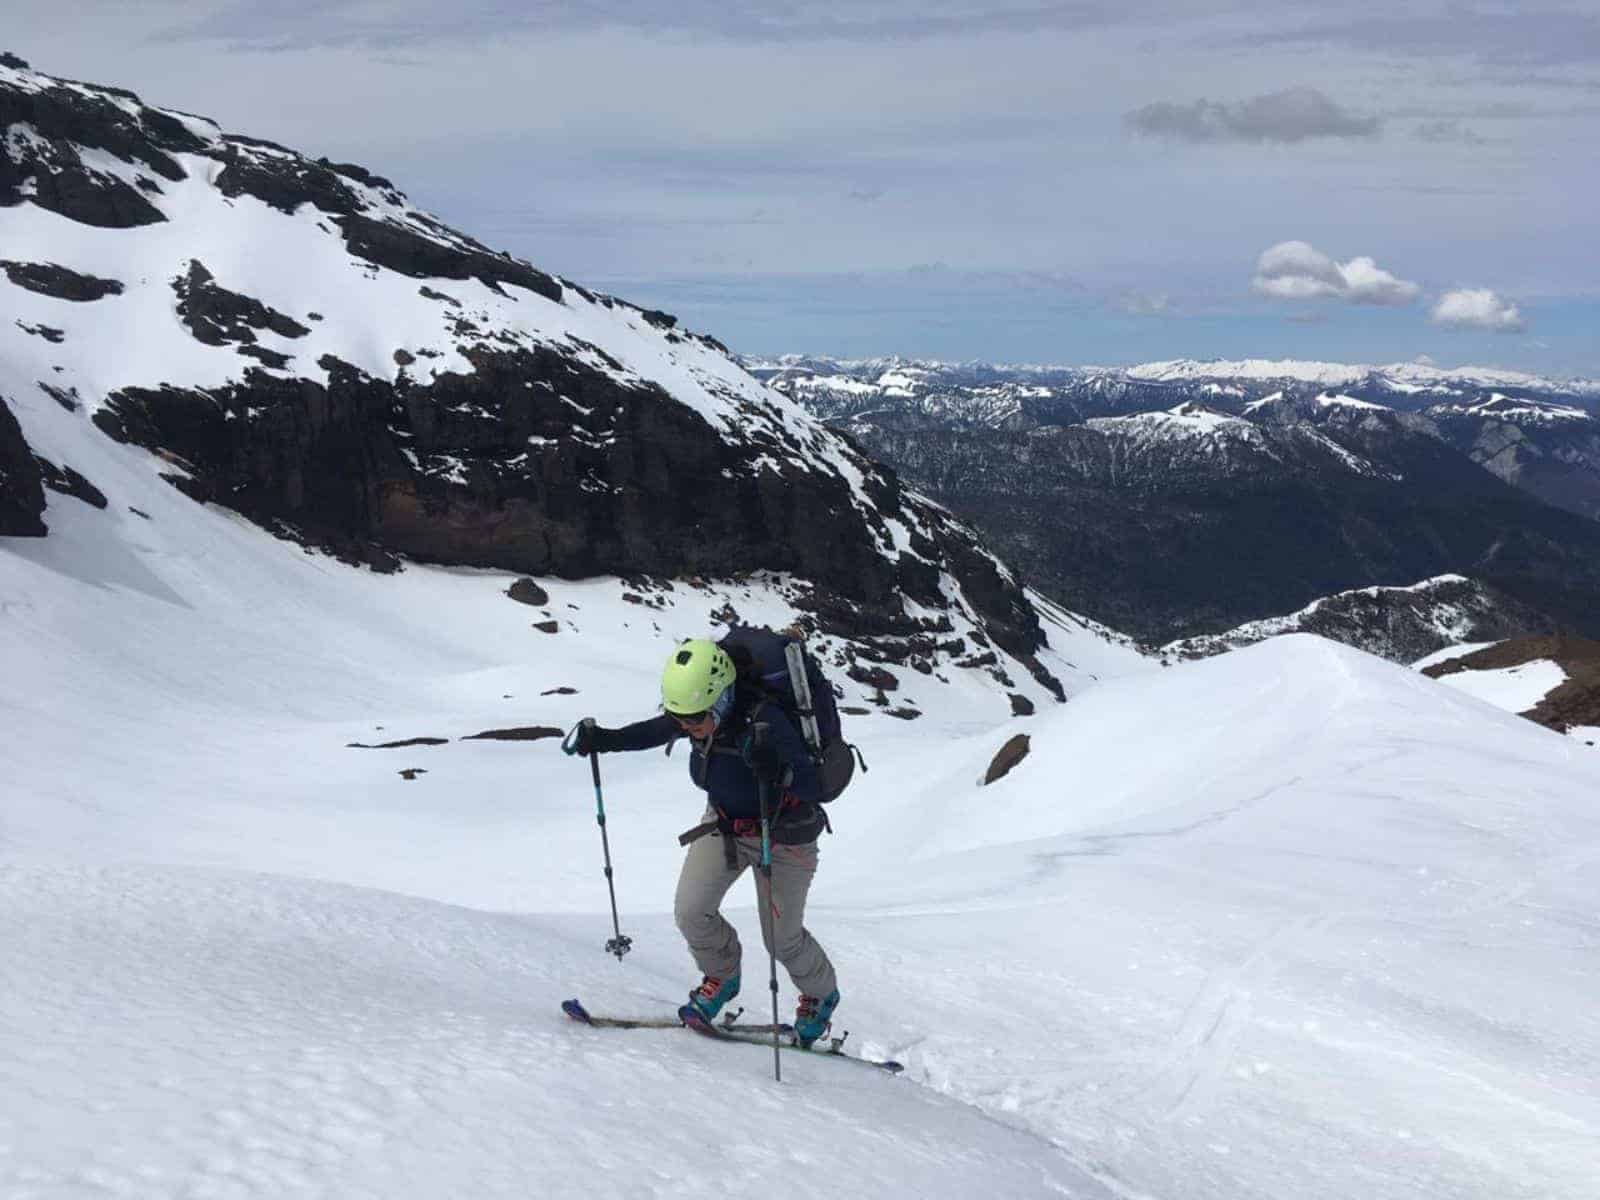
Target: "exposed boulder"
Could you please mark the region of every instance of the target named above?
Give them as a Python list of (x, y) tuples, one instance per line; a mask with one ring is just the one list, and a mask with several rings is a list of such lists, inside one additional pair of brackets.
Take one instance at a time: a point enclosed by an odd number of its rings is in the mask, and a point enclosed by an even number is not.
[(1029, 754), (1031, 747), (1030, 737), (1025, 734), (1017, 734), (1008, 740), (994, 756), (986, 772), (983, 782), (985, 786), (993, 783), (1006, 775), (1013, 769)]
[(548, 592), (531, 579), (524, 577), (513, 582), (505, 593), (513, 600), (530, 606), (542, 608), (548, 605), (550, 598)]

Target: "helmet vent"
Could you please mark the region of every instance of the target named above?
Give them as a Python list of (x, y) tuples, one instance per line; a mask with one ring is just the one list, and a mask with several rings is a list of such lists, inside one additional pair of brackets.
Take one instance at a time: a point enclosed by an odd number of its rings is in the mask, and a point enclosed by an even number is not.
[(691, 661), (693, 656), (691, 651), (686, 649), (679, 651), (675, 658), (675, 662), (681, 666), (688, 665)]

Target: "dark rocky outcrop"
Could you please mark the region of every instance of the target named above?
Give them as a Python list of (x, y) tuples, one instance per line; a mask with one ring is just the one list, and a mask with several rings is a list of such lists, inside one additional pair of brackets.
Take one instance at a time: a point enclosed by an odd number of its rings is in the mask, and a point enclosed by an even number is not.
[(37, 460), (43, 485), (56, 492), (74, 497), (96, 508), (104, 510), (108, 504), (106, 496), (86, 478), (69, 466), (58, 466), (39, 456)]
[(59, 81), (38, 91), (0, 90), (0, 129), (23, 125), (33, 136), (13, 140), (14, 153), (0, 154), (0, 208), (22, 203), (25, 183), (33, 181), (32, 203), (72, 220), (99, 227), (122, 228), (158, 223), (166, 219), (140, 189), (111, 174), (86, 166), (77, 147), (103, 150), (172, 181), (186, 177), (172, 152), (203, 152), (207, 145), (177, 118), (153, 109), (144, 109), (136, 116), (116, 102), (120, 94), (110, 89), (84, 90)]
[[(575, 579), (598, 574), (727, 577), (758, 566), (811, 579), (823, 589), (805, 600), (823, 626), (850, 635), (887, 639), (922, 636), (931, 654), (936, 632), (898, 615), (901, 574), (881, 553), (873, 526), (833, 515), (855, 511), (844, 479), (785, 465), (753, 477), (743, 470), (748, 449), (727, 441), (652, 383), (622, 384), (614, 376), (554, 350), (477, 352), (474, 375), (443, 375), (429, 385), (375, 380), (336, 362), (328, 385), (260, 376), (214, 393), (177, 389), (128, 389), (113, 396), (95, 420), (114, 437), (175, 452), (195, 468), (186, 492), (226, 504), (263, 522), (281, 521), (423, 558)], [(956, 574), (996, 642), (1030, 656), (1043, 638), (1021, 592), (958, 526), (940, 518), (930, 547)], [(880, 503), (899, 508), (899, 484), (883, 472)]]
[(306, 326), (255, 299), (226, 289), (217, 284), (211, 272), (199, 260), (191, 260), (186, 273), (173, 279), (172, 288), (178, 299), (177, 309), (181, 319), (198, 341), (213, 346), (242, 343), (250, 345), (256, 342), (256, 330), (269, 331), (287, 338), (300, 338), (311, 332)]
[(0, 397), (0, 536), (21, 537), (43, 537), (48, 531), (43, 519), (46, 503), (40, 466), (7, 402)]
[(80, 399), (75, 387), (60, 388), (40, 380), (37, 386), (68, 412), (77, 412), (80, 406)]
[(899, 689), (899, 678), (885, 668), (853, 665), (847, 671), (848, 677), (855, 681), (884, 692), (893, 691)]
[(450, 248), (403, 226), (358, 215), (349, 215), (339, 220), (352, 255), (413, 277), (462, 279), (477, 278), (489, 286), (501, 283), (515, 284), (558, 303), (561, 299), (561, 286), (553, 278), (523, 262), (496, 254), (463, 238), (466, 245)]
[(336, 172), (324, 164), (309, 161), (276, 144), (231, 134), (221, 153), (223, 166), (215, 181), (219, 190), (228, 197), (250, 196), (286, 214), (292, 214), (303, 204), (310, 203), (324, 213), (344, 215), (358, 211), (359, 202)]
[(59, 344), (65, 340), (65, 331), (61, 329), (42, 324), (34, 325), (18, 320), (14, 323), (25, 332), (31, 335), (40, 337), (54, 344)]
[(120, 281), (82, 274), (60, 265), (0, 260), (0, 268), (11, 282), (30, 291), (56, 298), (79, 302), (90, 302), (122, 293), (124, 288)]

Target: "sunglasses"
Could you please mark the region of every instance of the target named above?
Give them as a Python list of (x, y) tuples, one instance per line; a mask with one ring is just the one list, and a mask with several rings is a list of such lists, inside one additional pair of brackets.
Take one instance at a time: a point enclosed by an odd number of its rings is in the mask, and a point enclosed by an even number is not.
[(710, 709), (696, 713), (686, 714), (672, 713), (673, 718), (681, 725), (686, 726), (698, 725), (713, 715)]

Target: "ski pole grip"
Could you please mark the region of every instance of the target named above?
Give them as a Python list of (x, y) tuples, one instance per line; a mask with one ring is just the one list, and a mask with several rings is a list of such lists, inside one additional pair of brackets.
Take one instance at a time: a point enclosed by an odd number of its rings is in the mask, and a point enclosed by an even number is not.
[[(591, 732), (596, 724), (595, 719), (591, 717), (582, 719), (573, 726), (561, 743), (562, 750), (569, 755), (575, 753), (580, 739), (580, 732), (587, 727)], [(591, 755), (595, 752), (591, 743)]]

